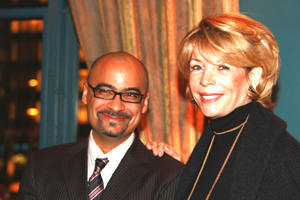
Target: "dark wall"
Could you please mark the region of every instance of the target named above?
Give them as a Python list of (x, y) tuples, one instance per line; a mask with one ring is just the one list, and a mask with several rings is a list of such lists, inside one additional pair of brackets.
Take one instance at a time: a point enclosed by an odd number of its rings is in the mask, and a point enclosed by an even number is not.
[(278, 43), (282, 65), (280, 71), (279, 80), (276, 87), (277, 91), (275, 97), (276, 101), (276, 105), (273, 112), (286, 121), (288, 124), (287, 130), (300, 142), (300, 66), (300, 0), (288, 0), (284, 1), (280, 0), (240, 0), (239, 3), (240, 12), (245, 14), (259, 21), (268, 27), (273, 32)]

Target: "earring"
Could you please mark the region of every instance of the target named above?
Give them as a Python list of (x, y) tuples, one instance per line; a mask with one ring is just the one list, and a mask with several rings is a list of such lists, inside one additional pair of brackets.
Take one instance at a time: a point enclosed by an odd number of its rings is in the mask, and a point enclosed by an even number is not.
[(249, 92), (256, 93), (255, 90), (251, 84), (248, 89)]

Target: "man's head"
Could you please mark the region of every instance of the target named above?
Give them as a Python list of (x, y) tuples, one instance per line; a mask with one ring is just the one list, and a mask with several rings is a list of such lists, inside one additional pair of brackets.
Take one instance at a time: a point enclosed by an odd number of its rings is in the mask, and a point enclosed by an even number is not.
[[(88, 78), (88, 82), (84, 82), (84, 89), (82, 97), (83, 103), (87, 105), (88, 114), (89, 120), (93, 130), (93, 137), (97, 144), (103, 143), (105, 141), (110, 141), (117, 145), (119, 145), (127, 139), (137, 126), (140, 120), (142, 113), (145, 113), (147, 110), (149, 95), (147, 91), (148, 87), (148, 77), (147, 70), (140, 61), (128, 53), (120, 52), (116, 52), (107, 54), (96, 59), (92, 65)], [(144, 95), (139, 102), (140, 94)]]

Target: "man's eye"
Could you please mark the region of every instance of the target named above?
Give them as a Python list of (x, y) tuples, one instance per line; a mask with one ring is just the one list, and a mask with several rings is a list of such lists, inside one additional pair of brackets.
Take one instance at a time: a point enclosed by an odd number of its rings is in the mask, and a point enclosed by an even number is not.
[(98, 91), (101, 93), (105, 93), (110, 92), (108, 90), (100, 88), (98, 88)]
[(106, 95), (112, 94), (114, 93), (110, 90), (101, 88), (97, 88), (99, 94)]
[(132, 99), (136, 99), (137, 98), (141, 95), (140, 94), (134, 93), (123, 93), (124, 97)]

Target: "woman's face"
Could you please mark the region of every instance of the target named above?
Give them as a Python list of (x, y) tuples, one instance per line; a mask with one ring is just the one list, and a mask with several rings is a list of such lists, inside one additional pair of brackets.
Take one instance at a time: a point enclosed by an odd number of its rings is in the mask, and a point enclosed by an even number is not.
[(228, 64), (224, 63), (216, 57), (213, 57), (212, 60), (219, 65), (212, 64), (203, 58), (198, 49), (195, 49), (192, 56), (190, 63), (190, 76), (189, 84), (192, 94), (193, 98), (197, 104), (204, 115), (205, 116), (211, 118), (217, 118), (225, 116), (230, 113), (236, 108), (246, 104), (251, 101), (247, 94), (247, 90), (249, 86), (246, 79), (246, 72), (244, 68), (235, 67)]

